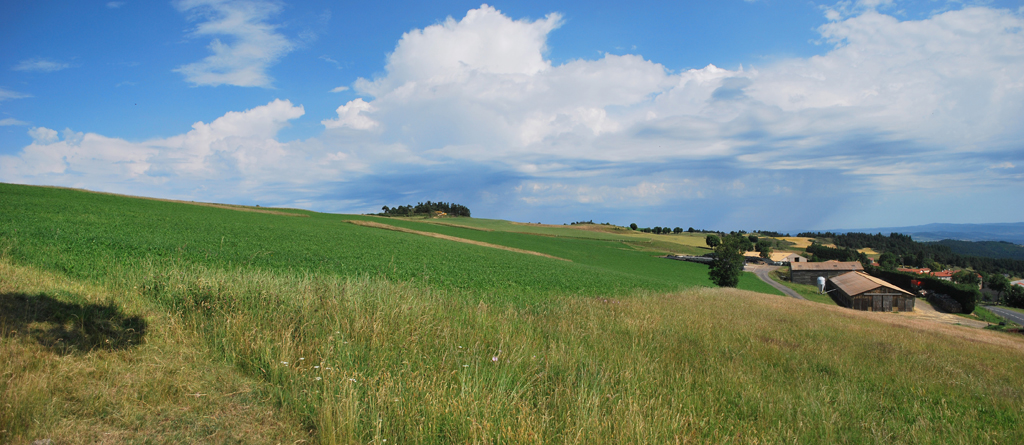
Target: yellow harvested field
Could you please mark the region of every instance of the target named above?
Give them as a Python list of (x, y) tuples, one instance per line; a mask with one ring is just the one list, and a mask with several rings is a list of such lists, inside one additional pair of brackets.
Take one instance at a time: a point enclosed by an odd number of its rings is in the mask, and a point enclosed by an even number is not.
[[(778, 237), (778, 239), (794, 243), (796, 248), (803, 249), (810, 246), (814, 238), (802, 237)], [(822, 244), (823, 246), (830, 247), (837, 247), (832, 244)]]

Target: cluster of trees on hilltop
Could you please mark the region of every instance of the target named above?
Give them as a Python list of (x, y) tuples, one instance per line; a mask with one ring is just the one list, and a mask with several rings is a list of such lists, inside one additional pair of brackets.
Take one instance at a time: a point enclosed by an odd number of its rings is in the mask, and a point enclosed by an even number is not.
[(381, 216), (408, 216), (432, 214), (438, 211), (444, 212), (450, 216), (459, 216), (470, 217), (471, 213), (468, 207), (455, 203), (435, 202), (428, 201), (425, 204), (421, 202), (414, 206), (407, 205), (390, 208), (387, 206), (383, 206)]
[(674, 229), (667, 227), (662, 227), (658, 226), (651, 228), (633, 228), (631, 225), (632, 230), (637, 230), (641, 232), (647, 233), (662, 234), (670, 234), (674, 233), (677, 234), (685, 232), (681, 227), (675, 227)]
[(646, 227), (641, 228), (636, 223), (632, 223), (629, 227), (634, 230), (646, 233), (665, 234), (695, 233), (708, 233), (717, 234), (721, 232), (715, 230), (697, 229), (690, 227), (687, 229), (683, 229), (679, 227), (674, 228), (657, 226), (652, 228)]
[[(843, 234), (837, 234), (829, 232), (805, 232), (798, 235), (802, 237), (819, 238), (830, 238), (837, 247), (849, 249), (871, 248), (879, 252), (889, 253), (900, 258), (902, 264), (917, 267), (935, 268), (934, 263), (962, 268), (971, 268), (977, 271), (987, 273), (1005, 273), (1019, 276), (1024, 274), (1024, 261), (1005, 258), (990, 258), (975, 256), (960, 255), (953, 252), (948, 245), (915, 242), (910, 235), (895, 233), (889, 235), (860, 233), (854, 232)], [(806, 250), (811, 253), (810, 247)]]

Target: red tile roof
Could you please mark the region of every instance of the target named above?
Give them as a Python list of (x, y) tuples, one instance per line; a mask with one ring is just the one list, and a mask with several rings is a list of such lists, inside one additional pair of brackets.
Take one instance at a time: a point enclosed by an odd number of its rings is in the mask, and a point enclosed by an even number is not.
[(908, 268), (899, 268), (898, 271), (902, 272), (906, 272), (918, 274), (926, 274), (930, 272), (930, 269), (926, 268), (920, 268), (916, 269)]

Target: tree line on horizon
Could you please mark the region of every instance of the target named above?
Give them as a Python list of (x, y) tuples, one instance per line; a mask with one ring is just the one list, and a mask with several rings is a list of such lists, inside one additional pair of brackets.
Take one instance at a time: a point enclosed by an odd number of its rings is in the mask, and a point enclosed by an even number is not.
[(432, 215), (439, 211), (445, 213), (449, 216), (471, 217), (471, 210), (467, 207), (456, 203), (436, 202), (427, 201), (426, 203), (420, 202), (415, 206), (409, 205), (394, 207), (383, 206), (380, 216), (403, 216), (426, 215)]

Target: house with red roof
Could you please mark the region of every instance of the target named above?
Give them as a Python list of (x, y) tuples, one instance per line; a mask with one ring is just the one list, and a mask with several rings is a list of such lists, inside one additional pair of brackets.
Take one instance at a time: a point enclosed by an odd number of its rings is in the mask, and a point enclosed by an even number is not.
[(899, 268), (898, 271), (925, 275), (930, 273), (932, 271), (928, 268), (919, 268), (915, 269), (911, 268)]

